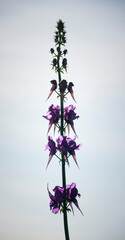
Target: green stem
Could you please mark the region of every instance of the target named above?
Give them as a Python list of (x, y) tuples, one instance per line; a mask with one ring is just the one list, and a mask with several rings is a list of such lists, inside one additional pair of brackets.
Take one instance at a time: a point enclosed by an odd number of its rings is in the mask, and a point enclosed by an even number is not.
[[(64, 211), (63, 212), (64, 228), (65, 234), (65, 238), (66, 240), (70, 240), (69, 236), (68, 223), (67, 215), (66, 206), (66, 178), (65, 165), (65, 161), (63, 153), (62, 155), (62, 182), (64, 189), (64, 194), (65, 198), (64, 196), (63, 209)], [(63, 102), (63, 98), (64, 97), (60, 96), (61, 113), (61, 128), (60, 132), (62, 136), (63, 134), (64, 129), (63, 124), (63, 115), (64, 109)], [(59, 61), (60, 63), (60, 58), (59, 53), (57, 58), (58, 70), (58, 74), (59, 84), (61, 81), (60, 65)], [(60, 45), (59, 43), (59, 47), (60, 49)]]

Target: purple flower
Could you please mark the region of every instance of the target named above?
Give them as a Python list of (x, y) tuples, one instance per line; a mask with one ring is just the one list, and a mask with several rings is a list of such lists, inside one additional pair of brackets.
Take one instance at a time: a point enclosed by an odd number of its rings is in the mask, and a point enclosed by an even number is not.
[(76, 108), (72, 105), (67, 106), (69, 107), (65, 107), (64, 112), (64, 116), (65, 120), (68, 125), (68, 134), (70, 132), (70, 128), (69, 127), (71, 126), (76, 136), (77, 136), (77, 135), (75, 131), (73, 119), (74, 120), (79, 118), (79, 115), (78, 117), (74, 111), (75, 109)]
[(57, 143), (57, 148), (63, 155), (64, 153), (65, 158), (67, 158), (68, 148), (67, 137), (65, 136), (59, 136), (57, 140), (56, 139)]
[(67, 155), (68, 153), (73, 156), (73, 158), (77, 166), (79, 167), (76, 159), (75, 150), (79, 150), (79, 148), (81, 145), (82, 144), (76, 145), (76, 142), (74, 141), (76, 138), (76, 137), (72, 140), (73, 139), (66, 137), (68, 136), (59, 136), (57, 140), (56, 139), (57, 143), (57, 148), (63, 155), (64, 153), (64, 158), (67, 159)]
[(74, 101), (76, 102), (75, 98), (74, 97), (74, 93), (72, 88), (74, 85), (71, 81), (68, 86), (68, 90), (70, 93)]
[(60, 93), (61, 93), (63, 97), (65, 92), (65, 91), (67, 87), (67, 81), (63, 79), (59, 84)]
[(54, 131), (55, 133), (56, 124), (58, 123), (60, 116), (61, 118), (60, 112), (60, 108), (57, 104), (57, 106), (54, 106), (53, 104), (49, 107), (49, 111), (48, 111), (46, 116), (42, 116), (45, 118), (48, 120), (49, 120), (49, 126), (47, 134), (48, 134), (51, 128), (52, 124), (54, 124)]
[(50, 92), (47, 99), (46, 98), (46, 102), (50, 97), (52, 94), (55, 89), (56, 91), (57, 86), (57, 82), (58, 81), (54, 80), (49, 81), (51, 82), (52, 86), (50, 90)]
[[(65, 195), (64, 197), (64, 188), (59, 186), (57, 186), (53, 189), (54, 195), (51, 194), (47, 185), (48, 194), (49, 192), (50, 202), (50, 211), (51, 209), (53, 213), (56, 214), (58, 213), (61, 207), (63, 207), (62, 203), (63, 203)], [(74, 212), (72, 204), (73, 202), (79, 210), (83, 214), (80, 208), (79, 207), (78, 202), (76, 198), (77, 196), (80, 197), (81, 195), (79, 194), (75, 183), (70, 184), (72, 185), (67, 185), (66, 188), (66, 197), (67, 211), (68, 209), (68, 203), (69, 203), (73, 213), (74, 215)]]
[(59, 212), (61, 204), (63, 203), (64, 199), (64, 188), (62, 187), (56, 186), (53, 190), (55, 194), (53, 195), (51, 194), (48, 188), (48, 185), (47, 187), (50, 199), (50, 211), (51, 209), (53, 213), (56, 214)]
[(72, 185), (67, 185), (66, 188), (66, 196), (69, 203), (73, 212), (74, 213), (72, 205), (72, 203), (74, 203), (78, 209), (79, 209), (82, 214), (83, 216), (83, 214), (80, 208), (79, 207), (78, 202), (76, 198), (77, 196), (80, 197), (81, 196), (78, 192), (77, 187), (76, 189), (76, 184), (74, 183), (70, 184)]
[(76, 138), (76, 137), (72, 140), (71, 138), (67, 138), (68, 144), (68, 148), (69, 146), (68, 151), (70, 155), (72, 155), (75, 162), (78, 167), (79, 168), (76, 158), (75, 150), (79, 150), (79, 148), (81, 145), (82, 144), (76, 145), (76, 142), (74, 141)]
[(50, 136), (48, 136), (48, 143), (45, 147), (45, 150), (49, 149), (50, 152), (49, 157), (49, 158), (46, 168), (46, 170), (53, 156), (56, 152), (57, 150), (55, 142), (54, 142), (52, 137)]

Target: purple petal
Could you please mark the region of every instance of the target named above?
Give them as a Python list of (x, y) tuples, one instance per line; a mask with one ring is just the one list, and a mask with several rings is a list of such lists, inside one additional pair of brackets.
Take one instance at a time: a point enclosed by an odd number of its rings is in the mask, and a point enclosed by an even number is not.
[(68, 136), (70, 133), (70, 124), (67, 125), (68, 129)]
[(83, 214), (80, 208), (79, 209), (78, 201), (75, 199), (74, 198), (73, 202), (79, 210), (81, 212), (82, 216)]
[(52, 190), (55, 192), (58, 190), (62, 193), (64, 192), (64, 188), (59, 186), (57, 186)]
[(50, 154), (49, 157), (48, 164), (47, 162), (46, 171), (47, 169), (49, 164), (53, 156), (53, 155)]
[(73, 155), (73, 158), (75, 162), (79, 169), (79, 166), (77, 162), (75, 152)]
[(79, 150), (82, 145), (83, 144), (79, 144), (76, 148), (76, 150)]
[(81, 196), (82, 195), (78, 193), (78, 197), (80, 198)]
[(70, 206), (72, 210), (74, 216), (74, 210), (73, 209), (72, 202), (69, 202)]
[(48, 111), (47, 114), (46, 119), (49, 120), (53, 117), (52, 116), (51, 111)]
[(74, 111), (76, 107), (72, 106), (74, 105), (69, 105), (68, 110), (68, 111), (73, 110)]
[(59, 207), (53, 207), (52, 211), (55, 215), (56, 214), (59, 212)]
[(78, 137), (75, 130), (74, 125), (75, 124), (71, 125), (72, 129), (76, 136), (77, 137)]
[(59, 136), (57, 140), (56, 140), (59, 145), (61, 145), (64, 138), (62, 135), (60, 136)]
[(72, 183), (70, 186), (71, 190), (72, 189), (76, 187), (76, 183)]
[(47, 183), (47, 188), (50, 199), (54, 201), (55, 199), (55, 198), (51, 193), (49, 190), (49, 187)]
[(52, 124), (49, 124), (48, 131), (47, 132), (47, 136), (52, 126)]

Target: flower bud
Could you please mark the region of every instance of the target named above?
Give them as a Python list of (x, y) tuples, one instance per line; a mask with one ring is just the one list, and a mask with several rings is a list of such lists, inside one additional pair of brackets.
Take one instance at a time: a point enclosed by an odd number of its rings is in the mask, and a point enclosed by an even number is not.
[(62, 62), (62, 65), (65, 70), (66, 72), (67, 70), (67, 59), (65, 57)]
[(63, 32), (64, 30), (64, 22), (61, 21), (63, 20), (59, 20), (57, 23), (57, 28), (59, 32)]
[(66, 66), (67, 64), (67, 59), (65, 57), (62, 62), (63, 66)]
[(67, 31), (63, 31), (63, 36), (65, 36), (66, 32)]
[(56, 35), (54, 40), (57, 44), (58, 40), (58, 35)]
[(54, 49), (52, 47), (50, 50), (51, 54), (55, 53), (54, 52)]
[(62, 41), (65, 45), (66, 42), (66, 39), (63, 35), (62, 40)]
[(55, 67), (57, 63), (57, 59), (55, 57), (53, 60), (53, 67)]
[(68, 51), (67, 50), (66, 48), (63, 52), (64, 56), (66, 55)]

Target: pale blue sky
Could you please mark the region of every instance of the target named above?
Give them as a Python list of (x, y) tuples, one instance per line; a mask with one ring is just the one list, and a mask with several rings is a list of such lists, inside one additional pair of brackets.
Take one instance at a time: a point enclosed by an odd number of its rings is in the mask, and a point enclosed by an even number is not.
[[(47, 143), (46, 134), (48, 123), (41, 115), (45, 115), (50, 104), (60, 104), (54, 95), (45, 103), (50, 87), (50, 80), (58, 77), (51, 69), (51, 56), (48, 50), (54, 46), (53, 37), (57, 20), (61, 18), (66, 24), (67, 29), (68, 67), (68, 73), (62, 77), (74, 83), (75, 97), (78, 103), (74, 104), (70, 96), (66, 105), (72, 104), (76, 105), (76, 113), (81, 116), (75, 125), (79, 137), (76, 143), (82, 143), (81, 150), (76, 152), (80, 170), (76, 166), (70, 159), (70, 168), (67, 168), (67, 183), (70, 184), (75, 181), (82, 196), (78, 203), (84, 214), (84, 218), (74, 206), (75, 216), (69, 213), (69, 228), (71, 240), (125, 240), (125, 234), (124, 226), (125, 218), (124, 201), (125, 203), (124, 180), (125, 155), (124, 147), (125, 143), (124, 126), (125, 119), (124, 110), (125, 97), (124, 92), (124, 42), (125, 38), (124, 23), (124, 16), (125, 6), (124, 1), (72, 1), (43, 1), (36, 0), (18, 1), (0, 0), (0, 81), (1, 85), (0, 92), (0, 101), (1, 117), (0, 132), (1, 140), (0, 165), (0, 240), (7, 240), (64, 240), (62, 215), (52, 215), (49, 209), (49, 199), (46, 188), (48, 182), (51, 190), (56, 185), (61, 185), (61, 168), (54, 158), (46, 172), (45, 169), (48, 158), (48, 151), (44, 152), (44, 147)], [(51, 129), (50, 135), (54, 134)], [(73, 132), (70, 137), (74, 137)]]

